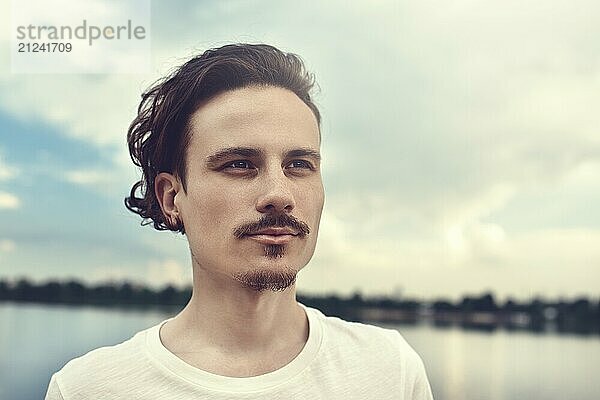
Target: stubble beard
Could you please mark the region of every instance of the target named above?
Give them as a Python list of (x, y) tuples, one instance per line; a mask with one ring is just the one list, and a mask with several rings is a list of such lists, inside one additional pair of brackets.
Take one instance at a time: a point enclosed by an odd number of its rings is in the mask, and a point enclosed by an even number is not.
[[(295, 284), (297, 271), (288, 267), (279, 270), (263, 269), (257, 269), (236, 273), (233, 277), (245, 287), (252, 289), (259, 292), (270, 290), (274, 292), (285, 290)], [(272, 259), (282, 258), (285, 253), (285, 245), (273, 244), (263, 246), (264, 253), (265, 257)]]

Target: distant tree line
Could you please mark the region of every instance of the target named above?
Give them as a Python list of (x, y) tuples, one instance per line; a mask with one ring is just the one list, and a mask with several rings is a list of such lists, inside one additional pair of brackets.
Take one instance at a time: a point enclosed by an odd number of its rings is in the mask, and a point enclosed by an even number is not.
[(89, 286), (79, 281), (69, 281), (65, 282), (51, 281), (41, 284), (35, 284), (25, 279), (21, 279), (13, 283), (0, 279), (0, 301), (29, 302), (63, 304), (80, 304), (113, 306), (130, 305), (150, 306), (154, 305), (161, 306), (178, 306), (187, 303), (191, 295), (191, 287), (177, 288), (171, 285), (156, 290), (145, 286), (127, 282), (119, 283), (108, 283)]
[[(388, 297), (374, 297), (364, 298), (359, 292), (348, 297), (332, 296), (310, 296), (299, 294), (297, 299), (307, 306), (317, 308), (327, 315), (340, 317), (348, 320), (400, 324), (430, 323), (439, 327), (457, 327), (490, 331), (501, 328), (508, 330), (528, 330), (538, 332), (554, 331), (559, 333), (600, 334), (600, 302), (582, 298), (571, 301), (548, 301), (537, 299), (521, 303), (510, 299), (501, 304), (496, 302), (492, 293), (486, 293), (478, 297), (465, 296), (460, 302), (440, 299), (429, 302)], [(59, 282), (54, 280), (38, 285), (23, 278), (15, 282), (0, 280), (0, 301), (47, 303), (53, 304), (90, 305), (122, 307), (162, 307), (181, 308), (189, 301), (192, 290), (191, 286), (180, 288), (170, 285), (160, 289), (154, 289), (129, 282), (100, 284), (92, 286), (76, 281)]]
[(600, 301), (594, 301), (584, 297), (569, 301), (564, 300), (550, 301), (535, 298), (528, 302), (520, 303), (510, 298), (501, 304), (497, 304), (492, 293), (486, 293), (479, 297), (464, 297), (461, 302), (454, 303), (442, 300), (435, 301), (431, 304), (432, 318), (438, 326), (458, 324), (466, 328), (493, 330), (500, 327), (509, 330), (525, 329), (537, 332), (555, 331), (561, 333), (594, 334), (600, 334)]

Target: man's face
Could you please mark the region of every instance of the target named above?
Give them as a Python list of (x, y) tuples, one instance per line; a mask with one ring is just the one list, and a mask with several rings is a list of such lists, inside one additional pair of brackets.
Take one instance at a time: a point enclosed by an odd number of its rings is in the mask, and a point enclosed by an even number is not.
[(234, 279), (257, 290), (282, 289), (292, 284), (296, 273), (307, 264), (314, 252), (324, 199), (319, 156), (320, 139), (317, 121), (311, 110), (292, 91), (270, 86), (238, 89), (220, 94), (203, 104), (191, 117), (191, 139), (187, 152), (187, 192), (179, 191), (174, 200), (183, 221), (196, 268), (216, 278)]

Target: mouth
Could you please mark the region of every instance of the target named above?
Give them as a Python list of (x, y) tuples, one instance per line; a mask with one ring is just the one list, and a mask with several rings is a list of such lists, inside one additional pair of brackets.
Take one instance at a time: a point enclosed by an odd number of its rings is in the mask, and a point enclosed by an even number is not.
[(264, 244), (282, 244), (289, 243), (290, 241), (298, 236), (298, 232), (293, 230), (289, 228), (270, 228), (261, 230), (256, 233), (245, 235), (250, 239), (257, 241)]

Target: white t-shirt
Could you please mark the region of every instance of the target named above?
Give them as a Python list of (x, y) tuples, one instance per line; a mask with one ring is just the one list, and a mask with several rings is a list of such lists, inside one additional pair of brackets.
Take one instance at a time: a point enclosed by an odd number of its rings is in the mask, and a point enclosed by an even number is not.
[(397, 331), (325, 316), (318, 310), (304, 306), (309, 322), (309, 337), (303, 349), (292, 361), (278, 370), (254, 377), (226, 377), (201, 370), (186, 363), (164, 347), (159, 336), (160, 327), (168, 320), (138, 333), (128, 340), (118, 345), (100, 348), (72, 360), (52, 376), (45, 400), (116, 399), (153, 399), (160, 400), (215, 399), (317, 399), (332, 400), (375, 399), (379, 400), (392, 399), (431, 400), (432, 395), (422, 360)]

